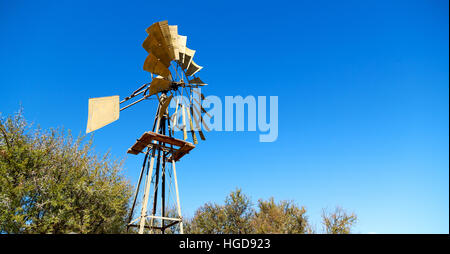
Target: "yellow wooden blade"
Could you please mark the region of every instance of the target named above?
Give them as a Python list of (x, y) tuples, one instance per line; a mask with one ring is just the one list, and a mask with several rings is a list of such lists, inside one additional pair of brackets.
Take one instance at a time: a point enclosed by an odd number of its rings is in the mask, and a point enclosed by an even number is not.
[(175, 59), (170, 30), (169, 26), (167, 21), (162, 21), (153, 24), (146, 29), (148, 36), (144, 41), (142, 46), (147, 52), (155, 55), (165, 66), (169, 66), (171, 61)]
[(179, 98), (177, 97), (176, 103), (175, 112), (172, 116), (173, 120), (172, 118), (172, 136), (174, 136), (175, 125), (176, 126), (178, 126), (178, 110), (179, 102)]
[(184, 36), (178, 35), (178, 42), (177, 40), (178, 46), (179, 58), (178, 62), (181, 66), (184, 60), (185, 49), (186, 49), (187, 36)]
[(159, 92), (168, 91), (172, 82), (169, 80), (168, 80), (161, 78), (157, 77), (153, 79), (150, 85), (149, 91), (149, 95), (153, 95), (159, 93)]
[(207, 84), (202, 81), (199, 77), (197, 77), (189, 81), (190, 84), (195, 84), (199, 86), (206, 86)]
[(193, 104), (192, 105), (193, 110), (194, 109), (198, 116), (200, 116), (201, 119), (201, 115), (199, 110), (198, 109), (197, 105)]
[(182, 112), (182, 116), (183, 130), (183, 136), (184, 140), (187, 140), (187, 134), (186, 123), (185, 108), (183, 103), (181, 108)]
[(93, 98), (89, 99), (89, 105), (88, 120), (86, 132), (87, 133), (94, 131), (112, 122), (116, 121), (119, 117), (120, 108), (119, 107), (120, 102), (119, 101), (119, 96), (111, 96), (107, 97)]
[[(186, 69), (186, 74), (187, 76), (191, 76), (193, 75), (202, 69), (203, 67), (198, 65), (192, 60), (187, 70)], [(190, 81), (189, 83), (191, 83)]]
[(190, 112), (193, 117), (196, 127), (197, 130), (199, 134), (201, 139), (203, 140), (207, 140), (206, 139), (201, 129), (201, 127), (195, 113), (194, 114), (193, 107), (190, 107)]
[(166, 65), (152, 53), (149, 53), (144, 63), (143, 69), (146, 71), (159, 75), (168, 79), (171, 79), (171, 74), (169, 69), (167, 68), (171, 65), (169, 61), (169, 65)]
[(198, 130), (198, 132), (200, 136), (201, 140), (205, 141), (206, 139), (202, 131), (203, 130)]
[(173, 50), (174, 56), (174, 60), (177, 61), (179, 60), (179, 54), (178, 45), (179, 47), (178, 40), (178, 26), (176, 25), (172, 25), (174, 26), (169, 26), (170, 33), (171, 37), (171, 46)]
[(184, 70), (186, 70), (189, 66), (193, 58), (196, 51), (194, 50), (192, 50), (186, 47), (185, 50), (185, 52), (183, 60), (182, 65), (181, 65)]
[[(203, 116), (202, 118), (201, 114), (198, 109), (196, 105), (194, 103), (193, 105), (193, 109), (194, 107), (195, 111), (199, 117), (200, 121), (205, 129), (205, 130), (209, 132), (210, 130), (206, 123), (206, 122), (203, 121)], [(211, 116), (205, 111), (207, 115), (211, 118)], [(203, 107), (202, 109), (204, 110)]]
[(204, 97), (203, 93), (200, 92), (195, 89), (192, 89), (192, 91), (199, 95), (200, 97), (201, 95), (201, 99), (204, 100), (205, 100), (205, 95)]
[(170, 102), (173, 96), (174, 95), (171, 95), (168, 97), (161, 98), (160, 105), (161, 103), (161, 107), (159, 113), (159, 117), (161, 118), (166, 112)]
[(192, 119), (189, 111), (190, 111), (188, 106), (186, 106), (186, 113), (187, 113), (190, 125), (190, 131), (193, 139), (193, 143), (196, 144), (198, 144), (198, 141), (196, 136), (195, 133)]
[(201, 103), (195, 98), (193, 98), (195, 102), (197, 102), (201, 109), (203, 113), (205, 113), (208, 117), (212, 118), (212, 117), (202, 106), (201, 108)]

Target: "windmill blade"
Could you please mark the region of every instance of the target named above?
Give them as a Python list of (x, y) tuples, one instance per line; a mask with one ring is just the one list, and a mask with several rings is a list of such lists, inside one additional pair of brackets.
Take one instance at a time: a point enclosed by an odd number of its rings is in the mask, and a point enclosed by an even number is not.
[(173, 95), (168, 96), (170, 97), (161, 97), (160, 102), (161, 105), (159, 113), (159, 117), (162, 118), (162, 117), (166, 112), (170, 102), (173, 96)]
[(179, 53), (178, 46), (179, 46), (178, 41), (178, 26), (176, 25), (172, 25), (174, 26), (169, 26), (169, 29), (171, 37), (171, 43), (173, 50), (174, 56), (174, 60), (178, 61), (180, 56), (179, 57)]
[(198, 142), (197, 138), (195, 134), (193, 123), (190, 112), (189, 113), (190, 109), (189, 111), (189, 106), (186, 106), (186, 111), (188, 116), (190, 127), (190, 131), (192, 136), (193, 142), (194, 144), (198, 144)]
[(194, 89), (192, 89), (193, 92), (202, 97), (200, 98), (203, 100), (205, 100), (205, 96), (203, 95), (204, 94)]
[(199, 105), (202, 110), (203, 114), (204, 113), (211, 118), (211, 116), (208, 112), (207, 113), (205, 109), (204, 111), (204, 109), (199, 101), (195, 98), (193, 98), (195, 102)]
[(194, 104), (192, 104), (192, 106), (199, 117), (201, 121), (202, 119), (202, 117), (199, 110), (198, 111), (198, 107)]
[(201, 139), (203, 140), (207, 140), (206, 139), (201, 129), (201, 127), (195, 114), (193, 110), (193, 107), (190, 107), (190, 112), (193, 117), (194, 121), (196, 125), (196, 130), (197, 130), (199, 134)]
[(158, 93), (161, 92), (170, 90), (171, 84), (172, 83), (170, 80), (164, 79), (160, 77), (157, 77), (153, 79), (150, 85), (149, 91), (149, 95), (153, 95)]
[(171, 79), (171, 73), (169, 69), (168, 68), (170, 65), (170, 61), (168, 65), (165, 64), (152, 53), (150, 52), (146, 59), (144, 63), (143, 69), (146, 71), (159, 75), (168, 79)]
[(178, 45), (179, 57), (179, 61), (178, 61), (180, 65), (183, 63), (187, 40), (187, 36), (184, 36), (178, 35), (178, 41), (177, 39)]
[(185, 50), (185, 52), (183, 60), (182, 65), (181, 65), (184, 70), (186, 70), (189, 66), (194, 56), (196, 51), (194, 50), (192, 50), (186, 47)]
[(120, 113), (119, 104), (120, 104), (119, 100), (119, 96), (111, 96), (105, 97), (93, 98), (89, 99), (89, 105), (88, 120), (86, 132), (87, 133), (94, 131), (106, 125), (119, 119), (119, 111)]
[[(195, 111), (199, 117), (200, 121), (205, 129), (205, 130), (209, 132), (210, 130), (206, 123), (206, 122), (203, 121), (203, 118), (200, 113), (196, 105), (194, 103), (193, 105), (193, 109), (194, 107)], [(212, 118), (202, 107), (201, 109), (211, 118)]]
[[(195, 122), (196, 123), (195, 128), (199, 133), (200, 137), (202, 140), (206, 140), (205, 135), (204, 137), (202, 129), (197, 119), (200, 119), (200, 122), (202, 122), (204, 127), (205, 127), (205, 130), (210, 131), (210, 130), (207, 125), (203, 120), (196, 106), (192, 101), (188, 103), (185, 100), (185, 104), (191, 106), (186, 106), (186, 111), (188, 111), (190, 110), (190, 114), (188, 113), (189, 121), (191, 121), (192, 123), (191, 115)], [(194, 139), (195, 133), (193, 130), (193, 125), (191, 125), (191, 134), (193, 135), (193, 139)], [(193, 110), (195, 109), (199, 117), (197, 118)]]
[(183, 106), (181, 106), (182, 114), (183, 131), (183, 136), (184, 140), (187, 140), (187, 137), (186, 122), (185, 109), (184, 104), (180, 104)]
[(192, 76), (193, 75), (202, 69), (203, 67), (198, 65), (192, 60), (185, 74), (188, 76)]
[(175, 58), (173, 48), (170, 30), (167, 21), (162, 21), (153, 24), (149, 27), (146, 30), (148, 34), (147, 38), (144, 41), (142, 47), (149, 53), (153, 53), (164, 65), (168, 67), (171, 61)]
[(193, 98), (195, 101), (196, 102), (199, 104), (202, 111), (204, 113), (209, 117), (212, 118), (212, 116), (202, 107), (200, 102), (195, 98)]
[[(198, 115), (201, 116), (201, 114), (198, 109), (196, 105), (197, 104), (203, 113), (204, 113), (210, 118), (212, 118), (212, 116), (203, 108), (201, 103), (196, 99), (198, 98), (192, 97), (192, 98), (196, 103), (191, 104), (193, 105), (195, 110), (196, 110)], [(205, 130), (209, 132), (210, 130), (206, 123), (204, 122), (202, 116), (201, 118), (200, 117), (201, 121), (202, 122), (205, 129)], [(200, 95), (201, 95), (203, 101), (205, 99), (204, 95), (196, 90), (194, 89), (190, 90), (192, 91)]]
[(188, 80), (189, 84), (195, 84), (199, 86), (206, 86), (207, 84), (202, 81), (199, 77), (195, 77), (194, 79), (190, 80)]
[(179, 102), (179, 98), (177, 97), (175, 109), (175, 113), (171, 116), (172, 120), (172, 136), (174, 136), (174, 132), (176, 125), (178, 128), (178, 110)]

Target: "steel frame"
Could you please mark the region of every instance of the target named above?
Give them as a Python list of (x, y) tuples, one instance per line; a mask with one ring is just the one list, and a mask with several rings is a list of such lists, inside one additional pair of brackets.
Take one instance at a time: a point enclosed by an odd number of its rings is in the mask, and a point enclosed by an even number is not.
[[(179, 232), (183, 235), (183, 220), (181, 211), (178, 184), (176, 170), (175, 160), (173, 155), (182, 148), (181, 146), (178, 150), (170, 140), (173, 140), (170, 129), (170, 122), (167, 109), (165, 113), (160, 116), (159, 112), (161, 109), (161, 103), (159, 103), (152, 131), (157, 134), (161, 134), (166, 137), (166, 128), (168, 129), (169, 139), (165, 140), (152, 140), (150, 144), (145, 144), (147, 149), (144, 153), (145, 154), (138, 182), (136, 188), (131, 209), (128, 218), (127, 231), (131, 228), (138, 228), (138, 233), (143, 234), (147, 228), (148, 233), (158, 233), (154, 230), (159, 230), (163, 235), (167, 229), (179, 224)], [(166, 163), (171, 163), (176, 194), (177, 217), (168, 217), (165, 210), (166, 192)], [(140, 215), (133, 220), (133, 215), (135, 211), (137, 198), (140, 192), (140, 186), (146, 170), (146, 175), (142, 200), (142, 205)], [(158, 191), (159, 187), (161, 188), (161, 216), (156, 216), (156, 211), (158, 200)], [(153, 201), (151, 212), (152, 213), (148, 215), (150, 195)], [(190, 142), (182, 141), (188, 145), (190, 149), (186, 153), (194, 147)], [(160, 220), (160, 226), (155, 225), (155, 219)], [(161, 186), (159, 184), (160, 174), (161, 172)], [(154, 191), (151, 195), (151, 185)], [(127, 152), (133, 151), (131, 148)], [(150, 161), (148, 163), (148, 157), (150, 157)], [(167, 225), (166, 221), (171, 221)], [(137, 142), (143, 142), (138, 139)], [(154, 176), (154, 182), (151, 181)]]

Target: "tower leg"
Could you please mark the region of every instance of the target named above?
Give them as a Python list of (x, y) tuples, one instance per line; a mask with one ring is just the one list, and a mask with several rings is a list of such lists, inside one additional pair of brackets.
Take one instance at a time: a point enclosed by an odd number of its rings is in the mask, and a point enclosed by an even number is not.
[[(145, 187), (144, 198), (141, 213), (139, 227), (139, 234), (143, 234), (144, 232), (147, 213), (148, 200), (149, 198), (150, 192), (151, 180), (153, 172), (153, 169), (155, 157), (155, 149), (152, 149), (152, 155), (151, 157), (149, 170), (146, 181)], [(157, 110), (156, 117), (156, 124), (155, 129), (157, 134), (159, 132), (160, 122), (159, 111), (161, 106), (159, 106)]]
[(151, 180), (153, 173), (153, 169), (155, 157), (155, 150), (152, 150), (152, 155), (151, 157), (149, 171), (147, 177), (145, 186), (144, 199), (141, 212), (140, 221), (139, 234), (143, 234), (144, 232), (147, 210), (148, 201), (150, 192)]
[(172, 165), (174, 177), (174, 180), (176, 192), (177, 204), (178, 215), (181, 220), (179, 223), (180, 225), (180, 233), (182, 234), (184, 233), (183, 228), (183, 222), (181, 212), (181, 208), (180, 204), (179, 193), (177, 180), (176, 169), (175, 162), (176, 161), (172, 160)]
[(152, 215), (150, 219), (150, 223), (151, 231), (153, 231), (154, 221), (154, 217), (156, 213), (157, 203), (158, 198), (157, 195), (158, 195), (159, 181), (160, 162), (161, 149), (158, 149), (157, 160), (155, 175), (154, 191), (153, 198), (153, 204)]
[(147, 149), (147, 151), (145, 155), (143, 165), (140, 174), (137, 186), (136, 187), (135, 193), (132, 206), (130, 212), (129, 217), (127, 223), (127, 231), (128, 233), (129, 225), (131, 223), (132, 217), (134, 213), (134, 210), (139, 192), (140, 187), (141, 183), (143, 177), (147, 162), (147, 159), (149, 155), (149, 149)]

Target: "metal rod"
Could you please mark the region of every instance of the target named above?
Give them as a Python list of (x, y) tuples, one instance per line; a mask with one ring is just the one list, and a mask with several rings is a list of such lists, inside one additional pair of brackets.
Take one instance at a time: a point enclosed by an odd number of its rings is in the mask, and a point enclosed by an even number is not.
[[(150, 150), (148, 147), (146, 154), (144, 158), (144, 160), (140, 174), (137, 186), (136, 187), (135, 193), (131, 210), (129, 215), (128, 222), (129, 223), (131, 222), (132, 216), (134, 212), (135, 205), (137, 200), (137, 197), (138, 195), (141, 182), (145, 168), (146, 162), (149, 154), (149, 150)], [(127, 229), (128, 231), (128, 226)]]
[[(175, 187), (176, 191), (177, 205), (177, 209), (179, 218), (180, 226), (180, 233), (183, 234), (183, 225), (181, 211), (180, 203), (179, 198), (178, 186), (177, 182), (176, 169), (175, 162), (172, 158), (171, 164), (172, 162), (172, 167)], [(169, 227), (173, 225), (172, 224), (170, 224), (165, 227)], [(170, 126), (170, 122), (168, 119), (168, 126)], [(169, 136), (172, 137), (172, 136), (169, 130)], [(171, 143), (171, 148), (173, 149), (173, 146)], [(172, 151), (172, 155), (173, 154), (173, 150)], [(172, 156), (173, 159), (173, 155)]]
[(132, 93), (132, 95), (135, 95), (141, 90), (150, 84), (151, 83), (147, 83), (143, 85)]
[(124, 107), (119, 110), (121, 111), (136, 104), (137, 103), (147, 98), (149, 96), (146, 96), (142, 98)]
[(150, 162), (149, 168), (149, 172), (147, 176), (144, 195), (144, 200), (142, 208), (141, 213), (140, 223), (139, 234), (143, 234), (144, 230), (146, 213), (147, 213), (147, 209), (149, 194), (151, 182), (152, 172), (153, 174), (153, 168), (155, 156), (155, 150), (152, 150), (152, 156)]
[(147, 217), (155, 219), (161, 219), (173, 221), (179, 221), (183, 220), (179, 218), (174, 218), (159, 216), (150, 215), (148, 216)]
[(172, 62), (171, 64), (172, 68), (175, 70), (176, 74), (176, 75), (178, 78), (179, 76), (182, 81), (182, 77), (178, 75), (177, 67), (176, 69), (175, 66), (173, 66)]
[(180, 223), (180, 221), (175, 221), (171, 223), (170, 223), (164, 227), (164, 231), (166, 228), (170, 228), (172, 226), (178, 224), (176, 223)]
[[(179, 195), (178, 185), (177, 180), (176, 169), (175, 162), (176, 161), (172, 160), (172, 165), (174, 176), (175, 187), (176, 191), (177, 205), (178, 214), (180, 218), (180, 219), (182, 219), (180, 202)], [(180, 233), (183, 234), (183, 224), (182, 220), (180, 222)]]
[[(152, 149), (152, 154), (149, 167), (149, 172), (147, 176), (144, 195), (142, 208), (141, 212), (140, 221), (139, 234), (143, 234), (145, 226), (145, 221), (147, 210), (148, 200), (150, 191), (151, 181), (155, 156), (155, 151), (156, 150)], [(156, 117), (157, 121), (156, 122), (156, 130), (159, 130), (160, 120), (158, 112), (160, 106), (158, 106)]]
[(120, 103), (121, 104), (126, 101), (144, 92), (146, 91), (144, 90), (143, 90), (139, 92), (136, 92), (142, 89), (143, 88), (149, 84), (144, 84), (142, 87), (135, 91), (129, 96), (123, 99)]
[[(161, 196), (162, 200), (161, 205), (161, 216), (164, 217), (165, 215), (165, 168), (166, 156), (166, 152), (163, 151), (162, 169), (161, 184), (162, 184), (161, 189)], [(166, 117), (163, 116), (162, 133), (164, 136), (165, 134), (165, 125)], [(161, 222), (161, 228), (163, 228), (162, 233), (163, 235), (164, 233), (164, 219), (162, 219)]]
[[(153, 204), (152, 215), (154, 216), (156, 212), (157, 204), (157, 197), (158, 191), (159, 177), (160, 161), (161, 161), (160, 157), (161, 149), (157, 149), (158, 153), (155, 175), (155, 185), (153, 199)], [(151, 226), (153, 226), (153, 219), (151, 219), (150, 227)], [(159, 141), (158, 142), (161, 146), (161, 142)]]

